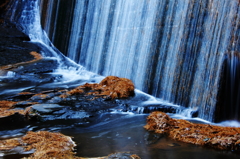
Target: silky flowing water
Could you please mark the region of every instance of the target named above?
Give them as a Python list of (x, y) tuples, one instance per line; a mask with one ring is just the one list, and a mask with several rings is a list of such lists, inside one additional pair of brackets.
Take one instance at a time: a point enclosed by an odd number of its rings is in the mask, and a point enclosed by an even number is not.
[(146, 122), (147, 115), (133, 115), (111, 114), (107, 114), (109, 115), (104, 115), (103, 120), (114, 118), (109, 122), (102, 122), (94, 126), (85, 129), (78, 129), (77, 131), (73, 129), (63, 130), (64, 133), (69, 134), (74, 134), (74, 139), (80, 141), (80, 144), (77, 145), (78, 150), (77, 152), (79, 156), (103, 156), (115, 152), (129, 152), (134, 153), (138, 155), (144, 159), (182, 159), (180, 158), (189, 159), (193, 158), (196, 159), (200, 159), (205, 158), (212, 159), (217, 158), (221, 159), (226, 158), (236, 158), (240, 157), (230, 152), (218, 151), (205, 148), (189, 144), (178, 142), (165, 137), (163, 137), (151, 144), (147, 143), (148, 132), (142, 128)]
[[(112, 112), (103, 113), (98, 116), (92, 121), (87, 124), (82, 122), (77, 116), (69, 116), (68, 118), (64, 119), (49, 120), (44, 122), (33, 122), (28, 126), (13, 130), (8, 130), (0, 131), (1, 139), (24, 136), (27, 131), (34, 131), (45, 130), (53, 132), (60, 132), (66, 135), (72, 136), (77, 145), (75, 151), (77, 156), (86, 157), (93, 157), (106, 156), (111, 153), (120, 152), (129, 152), (137, 154), (143, 159), (179, 159), (183, 158), (186, 159), (190, 158), (200, 159), (204, 158), (208, 159), (239, 158), (239, 154), (228, 151), (222, 151), (184, 143), (173, 140), (165, 136), (161, 136), (147, 131), (142, 127), (146, 124), (146, 119), (149, 114), (140, 112), (136, 113), (128, 112), (122, 112), (118, 110), (112, 110)], [(19, 85), (14, 85), (2, 94), (1, 97), (5, 96), (9, 96), (25, 89), (40, 90), (44, 90), (62, 86), (62, 88), (71, 87), (71, 85), (78, 85), (80, 80), (78, 75), (78, 80), (74, 81), (66, 81), (58, 82), (36, 86), (29, 84), (19, 88)], [(131, 102), (131, 104), (137, 106), (141, 107), (142, 103), (152, 102), (153, 103), (161, 103), (166, 105), (170, 105), (170, 103), (166, 103), (148, 95), (136, 90), (136, 97), (140, 99)], [(17, 158), (29, 155), (23, 154), (17, 150), (1, 154), (2, 158), (6, 159)], [(188, 118), (181, 115), (170, 114), (171, 117), (178, 118), (184, 118), (193, 122), (210, 124), (210, 123), (199, 118)], [(99, 80), (103, 77), (96, 77), (88, 79), (90, 81)], [(139, 102), (141, 98), (144, 101)], [(227, 126), (229, 123), (225, 123)]]
[[(239, 155), (234, 152), (210, 149), (190, 144), (175, 141), (165, 136), (158, 135), (147, 131), (142, 127), (146, 124), (146, 119), (149, 113), (144, 113), (143, 106), (147, 103), (157, 104), (161, 103), (167, 106), (176, 106), (174, 105), (163, 101), (154, 97), (148, 95), (138, 90), (135, 90), (136, 94), (132, 101), (130, 103), (136, 107), (142, 108), (138, 111), (134, 112), (122, 112), (121, 110), (115, 109), (110, 112), (104, 112), (99, 115), (90, 122), (86, 123), (81, 120), (81, 116), (70, 116), (63, 119), (48, 120), (43, 122), (30, 122), (28, 126), (9, 130), (0, 131), (0, 138), (3, 139), (23, 136), (28, 131), (34, 131), (45, 130), (53, 132), (60, 132), (66, 135), (72, 136), (77, 145), (75, 151), (77, 156), (86, 157), (93, 157), (106, 156), (111, 153), (120, 152), (129, 152), (137, 154), (143, 159), (159, 159), (163, 158), (170, 159), (192, 159), (190, 158), (200, 159), (204, 158), (208, 159), (239, 158)], [(88, 81), (93, 81), (97, 82), (103, 78), (103, 77), (90, 74), (88, 79), (86, 75), (81, 78), (81, 76), (76, 74), (71, 74), (72, 77), (75, 77), (75, 80), (66, 78), (70, 75), (68, 71), (68, 75), (62, 73), (62, 79), (52, 83), (41, 84), (37, 86), (27, 83), (12, 83), (12, 85), (6, 89), (2, 86), (0, 97), (5, 98), (25, 90), (39, 90), (37, 91), (53, 89), (57, 87), (64, 88), (78, 85), (80, 83), (84, 83)], [(20, 158), (28, 155), (18, 151), (17, 149), (9, 152), (0, 153), (1, 157), (5, 159), (16, 158)], [(170, 114), (170, 117), (187, 119), (193, 122), (210, 124), (210, 123), (199, 118), (188, 118), (185, 116), (174, 114)], [(9, 74), (9, 76), (4, 78), (14, 78), (14, 74)], [(52, 74), (59, 74), (60, 70)], [(187, 110), (182, 112), (186, 114)], [(229, 125), (229, 123), (225, 123), (225, 125)]]
[[(146, 123), (147, 114), (135, 115), (137, 114), (108, 113), (110, 114), (102, 114), (94, 123), (89, 126), (82, 126), (78, 124), (78, 120), (53, 121), (48, 123), (37, 125), (38, 124), (22, 129), (0, 132), (0, 136), (5, 137), (20, 136), (25, 134), (29, 130), (35, 131), (40, 130), (46, 130), (56, 132), (60, 132), (66, 135), (72, 136), (77, 145), (75, 150), (77, 156), (86, 157), (94, 157), (105, 156), (111, 153), (120, 152), (128, 152), (137, 154), (143, 159), (193, 159), (200, 159), (204, 158), (209, 159), (223, 159), (228, 158), (235, 159), (239, 158), (239, 154), (233, 152), (210, 149), (190, 144), (175, 141), (166, 137), (160, 137), (156, 139), (153, 138), (149, 144), (149, 132), (144, 129), (143, 127)], [(5, 159), (19, 158), (28, 155), (18, 155), (18, 152), (14, 151), (12, 155), (10, 151), (8, 155), (1, 157)]]
[[(217, 111), (224, 113), (230, 104), (233, 111), (228, 111), (228, 114), (224, 120), (232, 118), (238, 118), (234, 112), (239, 112), (238, 105), (238, 101), (232, 99), (228, 100), (228, 94), (231, 94), (232, 98), (239, 98), (238, 87), (238, 83), (234, 84), (233, 89), (221, 90), (227, 87), (232, 87), (234, 81), (239, 79), (233, 61), (230, 59), (238, 59), (240, 50), (239, 31), (240, 12), (238, 0), (136, 0), (83, 0), (79, 1), (71, 0), (67, 2), (61, 1), (41, 0), (41, 7), (42, 25), (51, 40), (64, 54), (90, 71), (106, 76), (110, 75), (114, 75), (131, 79), (135, 84), (137, 88), (152, 95), (181, 106), (188, 107), (199, 110), (199, 117), (209, 121), (220, 121), (223, 115), (218, 115)], [(231, 76), (226, 83), (222, 84), (225, 80), (225, 76)], [(225, 70), (226, 74), (222, 74)], [(226, 63), (223, 61), (230, 61)], [(221, 91), (224, 92), (222, 96)]]

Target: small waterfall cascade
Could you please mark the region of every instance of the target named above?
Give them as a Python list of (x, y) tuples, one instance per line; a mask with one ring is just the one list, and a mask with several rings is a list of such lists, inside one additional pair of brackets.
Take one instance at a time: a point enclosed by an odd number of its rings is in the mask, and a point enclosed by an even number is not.
[[(238, 0), (233, 0), (229, 1), (225, 0), (168, 0), (164, 1), (154, 0), (80, 0), (82, 1), (75, 0), (65, 1), (41, 0), (42, 25), (57, 48), (70, 58), (83, 66), (88, 70), (105, 76), (112, 75), (129, 78), (133, 81), (138, 89), (167, 101), (198, 111), (198, 116), (209, 121), (215, 121), (216, 112), (224, 110), (218, 101), (221, 94), (218, 90), (223, 90), (223, 84), (222, 80), (223, 76), (224, 68), (231, 70), (232, 68), (224, 66), (226, 57), (231, 56), (231, 52), (239, 52), (239, 14), (240, 5)], [(237, 104), (233, 105), (234, 110), (239, 108)]]
[(31, 44), (32, 43), (37, 43), (35, 44), (40, 46), (39, 47), (43, 48), (41, 54), (44, 56), (48, 57), (53, 58), (59, 62), (61, 68), (62, 67), (74, 67), (76, 71), (76, 69), (81, 70), (83, 67), (80, 66), (68, 58), (65, 57), (52, 43), (49, 39), (47, 34), (46, 33), (42, 28), (41, 23), (40, 9), (39, 4), (39, 0), (23, 0), (15, 1), (11, 0), (6, 2), (6, 8), (8, 8), (6, 12), (4, 12), (2, 16), (6, 19), (8, 19), (9, 22), (14, 24), (18, 30), (25, 34), (29, 36)]
[[(199, 51), (199, 55), (197, 59), (197, 65), (195, 73), (193, 80), (190, 98), (191, 98), (190, 107), (199, 106), (199, 117), (209, 120), (214, 117), (218, 115), (215, 107), (218, 102), (219, 98), (221, 92), (219, 91), (223, 85), (220, 83), (223, 77), (223, 70), (225, 57), (230, 55), (233, 50), (239, 50), (239, 47), (235, 46), (240, 44), (238, 38), (239, 34), (239, 30), (235, 29), (239, 27), (239, 15), (240, 17), (239, 8), (239, 3), (236, 1), (212, 1), (212, 3), (208, 4), (208, 11), (205, 16), (205, 21), (203, 24), (203, 28), (204, 28), (201, 41), (201, 47)], [(221, 108), (217, 105), (218, 109), (228, 109), (227, 105)], [(238, 109), (239, 105), (232, 105), (233, 109)], [(229, 68), (225, 71), (235, 71), (231, 68)], [(238, 115), (238, 117), (234, 119), (240, 119)]]
[(44, 35), (41, 25), (40, 21), (40, 17), (38, 1), (36, 0), (29, 0), (25, 2), (24, 0), (19, 0), (21, 1), (9, 1), (8, 3), (8, 7), (10, 7), (5, 14), (5, 17), (8, 17), (9, 21), (16, 24), (17, 28), (24, 33), (29, 36), (30, 40), (34, 42), (38, 41), (39, 42), (46, 42), (48, 38), (45, 36)]

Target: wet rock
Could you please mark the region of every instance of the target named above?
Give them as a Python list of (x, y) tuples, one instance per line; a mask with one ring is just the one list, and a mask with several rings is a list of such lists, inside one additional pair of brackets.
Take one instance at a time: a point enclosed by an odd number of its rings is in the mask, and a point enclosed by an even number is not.
[[(20, 86), (25, 87), (37, 85), (54, 82), (56, 79), (61, 78), (59, 75), (54, 75), (42, 73), (38, 74), (34, 74), (33, 73), (29, 74), (25, 74), (23, 75), (15, 74), (14, 77), (9, 77), (1, 79), (0, 80), (0, 92), (4, 92), (4, 90), (9, 89), (13, 87), (17, 88), (18, 87)], [(11, 96), (7, 97), (10, 98), (10, 97)]]
[[(27, 153), (32, 153), (30, 157), (31, 158), (42, 158), (46, 159), (57, 158), (74, 158), (74, 154), (73, 152), (74, 148), (76, 145), (72, 139), (68, 136), (66, 136), (60, 133), (56, 133), (45, 131), (41, 131), (35, 132), (29, 131), (26, 135), (20, 138), (11, 139), (0, 141), (1, 146), (0, 149), (5, 150), (13, 149), (17, 147), (17, 146), (21, 148), (25, 151), (31, 151)], [(30, 150), (35, 150), (33, 151)]]
[(136, 105), (130, 105), (128, 109), (130, 110), (128, 111), (134, 112), (140, 114), (146, 113), (144, 114), (150, 113), (156, 111), (162, 111), (168, 113), (175, 113), (179, 110), (183, 109), (184, 108), (174, 106), (170, 106), (162, 104), (157, 104), (153, 105), (146, 105), (142, 106)]
[(165, 136), (162, 134), (155, 133), (151, 132), (146, 132), (144, 136), (145, 145), (146, 143), (148, 145), (156, 143), (158, 141)]
[(28, 44), (28, 47), (26, 47), (26, 43), (23, 42), (23, 40), (28, 41), (30, 40), (29, 37), (17, 29), (17, 26), (14, 24), (5, 20), (4, 24), (0, 25), (0, 50), (1, 54), (0, 59), (0, 66), (17, 63), (25, 61), (29, 61), (33, 59), (33, 55), (32, 57), (29, 53), (30, 52), (37, 49), (34, 45)]
[(69, 91), (65, 94), (60, 97), (64, 97), (63, 98), (71, 95), (82, 94), (85, 92), (89, 92), (86, 94), (90, 95), (92, 95), (96, 98), (100, 97), (111, 100), (111, 99), (120, 98), (127, 98), (134, 95), (134, 85), (131, 80), (125, 78), (121, 78), (114, 76), (108, 76), (102, 80), (98, 85), (97, 83), (91, 84), (87, 83)]
[(51, 99), (56, 95), (54, 93), (50, 93), (46, 94), (40, 93), (41, 94), (36, 94), (29, 99), (30, 100), (34, 102), (45, 101), (49, 99)]
[(106, 159), (140, 159), (140, 157), (135, 154), (127, 153), (129, 152), (117, 152), (119, 153), (114, 153), (107, 156)]
[(2, 101), (0, 101), (0, 108), (13, 108), (13, 106), (18, 102), (4, 100)]
[(33, 96), (34, 94), (35, 96), (35, 93), (29, 92), (22, 92), (13, 96), (8, 97), (15, 100), (20, 100), (21, 101), (26, 100)]
[(224, 127), (206, 124), (200, 124), (192, 123), (188, 121), (181, 119), (174, 119), (170, 118), (166, 113), (160, 112), (157, 111), (150, 114), (150, 115), (147, 119), (147, 125), (144, 126), (147, 130), (157, 132), (155, 133), (164, 134), (176, 140), (182, 141), (188, 143), (205, 146), (219, 149), (224, 150), (240, 151), (239, 146), (237, 146), (240, 142), (240, 128), (230, 127)]
[(13, 106), (18, 107), (27, 107), (35, 104), (39, 104), (37, 102), (27, 101), (21, 101), (17, 103)]
[(14, 70), (14, 72), (18, 73), (19, 74), (23, 74), (32, 73), (36, 74), (45, 73), (53, 72), (58, 66), (58, 62), (54, 59), (43, 59), (31, 65), (28, 65), (20, 67), (19, 68)]
[(63, 107), (57, 104), (36, 104), (31, 106), (33, 112), (34, 111), (35, 111), (41, 114), (46, 114), (53, 113), (53, 112), (62, 108)]

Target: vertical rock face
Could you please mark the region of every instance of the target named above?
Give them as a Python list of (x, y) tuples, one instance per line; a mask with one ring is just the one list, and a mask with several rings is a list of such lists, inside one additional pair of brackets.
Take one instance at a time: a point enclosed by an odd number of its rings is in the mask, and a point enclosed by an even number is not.
[[(89, 70), (104, 75), (114, 75), (129, 78), (134, 82), (137, 88), (158, 97), (180, 105), (194, 109), (198, 109), (199, 113), (199, 117), (212, 121), (214, 120), (216, 106), (219, 95), (218, 91), (220, 86), (224, 87), (220, 80), (222, 76), (223, 62), (228, 57), (231, 52), (239, 52), (239, 14), (239, 1), (235, 0), (228, 1), (210, 0), (171, 0), (162, 1), (156, 0), (99, 0), (65, 1), (41, 0), (42, 20), (43, 25), (55, 45), (61, 49), (66, 55)], [(225, 71), (229, 71), (230, 67), (226, 67)], [(220, 104), (217, 108), (223, 110)], [(232, 107), (237, 107), (234, 103)]]

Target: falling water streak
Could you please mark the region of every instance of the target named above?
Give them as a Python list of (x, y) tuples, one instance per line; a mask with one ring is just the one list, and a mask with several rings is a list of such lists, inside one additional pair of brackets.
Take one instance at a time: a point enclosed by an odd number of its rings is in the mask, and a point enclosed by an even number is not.
[[(9, 11), (5, 14), (10, 17), (9, 20), (14, 23), (15, 23), (18, 29), (30, 37), (31, 42), (36, 43), (40, 43), (47, 47), (56, 58), (57, 56), (57, 60), (60, 61), (60, 56), (52, 49), (52, 45), (45, 32), (42, 30), (40, 22), (40, 16), (39, 9), (38, 0), (27, 0), (26, 2), (23, 0), (19, 0), (21, 1), (12, 1), (7, 5), (12, 8), (7, 10)], [(20, 8), (21, 4), (22, 6), (21, 10), (18, 9)]]
[(166, 63), (167, 65), (163, 72), (164, 75), (161, 80), (161, 85), (160, 90), (164, 90), (166, 92), (162, 93), (162, 98), (169, 101), (175, 101), (173, 100), (172, 99), (173, 93), (172, 93), (174, 85), (176, 85), (175, 80), (174, 82), (174, 77), (177, 71), (176, 72), (178, 61), (178, 57), (179, 57), (178, 53), (182, 46), (181, 45), (181, 39), (184, 38), (184, 30), (187, 10), (188, 9), (189, 1), (186, 1), (186, 3), (182, 3), (174, 4), (172, 5), (176, 5), (176, 9), (175, 7), (173, 8), (178, 14), (175, 15), (172, 25), (178, 27), (174, 27), (171, 33), (172, 37), (171, 35), (170, 40), (168, 45), (169, 45), (168, 49), (166, 53)]
[[(46, 13), (48, 16), (48, 18), (44, 19), (46, 24), (50, 23), (50, 21), (54, 18), (54, 19), (55, 21), (54, 23), (54, 27), (52, 27), (49, 25), (44, 25), (44, 29), (47, 34), (49, 35), (51, 31), (51, 28), (55, 29), (56, 27), (56, 20), (58, 19), (56, 19), (53, 17), (56, 15), (51, 12), (54, 10), (54, 0), (49, 0), (49, 1), (47, 6), (49, 7), (45, 7), (43, 2), (45, 1), (40, 1), (40, 8), (44, 8), (47, 9)], [(56, 7), (57, 9), (56, 14), (58, 14), (59, 2), (60, 1), (57, 1), (57, 5)], [(41, 11), (40, 15), (44, 14), (42, 10), (39, 11)], [(54, 33), (56, 32), (54, 31), (53, 31)], [(53, 35), (52, 37), (54, 37)], [(53, 38), (52, 40), (54, 40)]]
[(234, 82), (236, 75), (236, 66), (235, 68), (236, 64), (236, 60), (237, 61), (235, 56), (233, 52), (231, 52), (230, 55), (230, 66), (231, 70), (230, 77), (231, 77), (230, 82), (230, 91), (229, 93), (231, 94), (230, 101), (230, 105), (232, 105), (234, 103), (232, 93), (234, 92), (235, 80)]
[[(76, 52), (80, 52), (78, 51), (81, 41), (79, 40), (83, 38), (82, 37), (81, 33), (83, 28), (83, 24), (82, 24), (85, 18), (84, 17), (84, 13), (86, 13), (85, 8), (87, 7), (83, 7), (85, 3), (84, 1), (76, 1), (75, 9), (74, 10), (72, 30), (70, 37), (68, 52), (69, 52), (68, 57), (74, 60), (75, 61), (77, 61), (79, 58), (78, 54), (73, 54)], [(78, 30), (79, 26), (81, 26), (80, 29), (79, 28)], [(49, 26), (51, 25), (46, 25)], [(79, 47), (76, 47), (77, 46)]]
[[(106, 60), (106, 68), (103, 74), (111, 74), (120, 76), (125, 77), (132, 77), (136, 86), (141, 90), (144, 77), (143, 71), (146, 70), (146, 64), (147, 56), (146, 52), (150, 49), (150, 43), (152, 35), (152, 31), (154, 28), (154, 22), (153, 20), (156, 13), (157, 5), (157, 1), (153, 1), (147, 2), (142, 0), (137, 3), (132, 3), (128, 1), (124, 1), (126, 3), (118, 4), (116, 8), (117, 13), (113, 21), (113, 28), (111, 34), (112, 39), (110, 40), (109, 49)], [(133, 76), (133, 67), (135, 72)]]
[(222, 63), (224, 58), (224, 54), (226, 53), (230, 38), (231, 38), (231, 32), (232, 28), (231, 23), (233, 17), (235, 17), (231, 15), (235, 12), (234, 6), (236, 6), (237, 1), (226, 2), (222, 4), (221, 2), (215, 0), (211, 3), (213, 4), (208, 6), (209, 11), (209, 15), (206, 20), (203, 41), (203, 42), (198, 60), (198, 65), (193, 85), (194, 86), (191, 93), (191, 98), (193, 99), (190, 104), (191, 107), (199, 107), (199, 117), (211, 121), (213, 120), (215, 108), (216, 103), (219, 84), (222, 68)]

